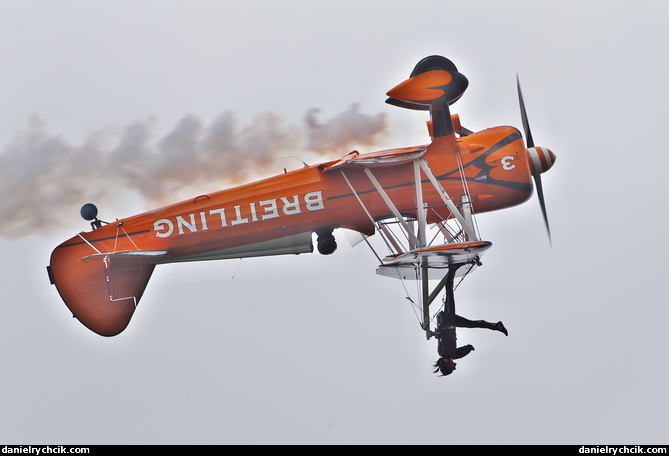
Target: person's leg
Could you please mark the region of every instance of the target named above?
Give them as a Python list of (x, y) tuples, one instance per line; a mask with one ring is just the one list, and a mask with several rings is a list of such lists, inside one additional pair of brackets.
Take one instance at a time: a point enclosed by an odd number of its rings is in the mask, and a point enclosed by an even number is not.
[(472, 328), (479, 328), (495, 330), (499, 331), (503, 333), (508, 336), (508, 332), (504, 326), (501, 321), (496, 323), (492, 323), (482, 320), (472, 321), (458, 315), (455, 315), (455, 327)]

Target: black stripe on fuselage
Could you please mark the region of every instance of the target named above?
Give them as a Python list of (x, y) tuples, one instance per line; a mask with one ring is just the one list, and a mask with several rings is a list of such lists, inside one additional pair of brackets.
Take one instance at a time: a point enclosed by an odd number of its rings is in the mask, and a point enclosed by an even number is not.
[[(467, 181), (478, 182), (481, 180), (479, 176), (485, 176), (485, 184), (526, 192), (530, 192), (532, 188), (531, 184), (512, 182), (494, 179), (489, 176), (490, 171), (494, 168), (486, 163), (486, 158), (493, 153), (501, 149), (522, 138), (520, 132), (516, 131), (501, 140), (492, 146), (483, 154), (463, 167), (465, 168), (473, 166), (481, 170), (478, 176), (465, 178)], [(436, 177), (438, 181), (450, 181), (462, 179), (460, 175), (454, 176), (455, 173), (459, 173), (460, 169), (456, 169)], [(411, 186), (413, 186), (414, 182), (383, 187), (387, 190)], [(337, 195), (327, 197), (328, 200), (332, 200), (354, 196), (354, 192), (345, 194)], [(377, 192), (376, 188), (358, 192), (356, 193), (360, 195)], [(424, 179), (421, 183), (428, 183), (430, 179)]]

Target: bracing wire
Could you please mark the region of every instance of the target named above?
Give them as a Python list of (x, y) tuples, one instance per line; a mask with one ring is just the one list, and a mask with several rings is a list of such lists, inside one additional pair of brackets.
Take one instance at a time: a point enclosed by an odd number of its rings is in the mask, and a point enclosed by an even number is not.
[(474, 216), (473, 206), (466, 176), (462, 159), (461, 153), (458, 148), (456, 151), (456, 156), (458, 164), (458, 168), (460, 173), (463, 190), (466, 196), (472, 215), (471, 220), (472, 218), (473, 230), (480, 239), (480, 234), (477, 222)]
[(241, 267), (242, 262), (242, 258), (239, 258), (239, 262), (236, 270), (230, 279), (228, 283), (229, 284), (233, 281), (239, 271)]

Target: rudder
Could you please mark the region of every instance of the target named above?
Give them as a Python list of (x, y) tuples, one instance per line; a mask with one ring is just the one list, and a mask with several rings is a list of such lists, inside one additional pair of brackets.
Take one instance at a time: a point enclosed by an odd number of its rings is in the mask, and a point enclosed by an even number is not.
[(114, 336), (122, 332), (127, 326), (141, 298), (155, 266), (155, 255), (138, 255), (139, 252), (122, 252), (87, 256), (91, 248), (82, 243), (72, 243), (68, 241), (58, 247), (52, 252), (49, 270), (50, 278), (67, 306), (81, 323), (96, 333), (103, 336)]

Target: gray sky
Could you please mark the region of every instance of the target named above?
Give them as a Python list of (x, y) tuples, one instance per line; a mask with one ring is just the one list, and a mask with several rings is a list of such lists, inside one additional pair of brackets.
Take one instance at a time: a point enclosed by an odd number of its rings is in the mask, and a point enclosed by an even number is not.
[[(196, 443), (467, 443), (667, 444), (667, 309), (663, 283), (666, 270), (666, 154), (667, 6), (662, 1), (462, 2), (440, 1), (271, 2), (171, 1), (0, 1), (0, 145), (2, 216), (0, 244), (0, 351), (4, 367), (0, 395), (0, 442), (21, 444)], [(337, 253), (158, 266), (128, 330), (114, 338), (99, 338), (73, 319), (45, 275), (51, 249), (88, 225), (77, 214), (83, 202), (100, 201), (101, 218), (120, 218), (153, 208), (128, 181), (120, 185), (114, 166), (83, 176), (75, 169), (48, 175), (45, 164), (15, 151), (38, 121), (52, 142), (79, 150), (79, 159), (98, 164), (95, 144), (114, 144), (129, 125), (148, 125), (155, 145), (189, 115), (207, 125), (228, 111), (249, 127), (261, 113), (274, 113), (286, 128), (302, 128), (306, 112), (317, 107), (323, 123), (359, 102), (359, 111), (371, 117), (385, 113), (390, 133), (379, 147), (403, 147), (427, 143), (423, 114), (384, 105), (385, 92), (407, 77), (418, 60), (432, 53), (448, 56), (469, 79), (469, 89), (453, 108), (470, 130), (520, 122), (514, 79), (519, 72), (535, 142), (556, 152), (557, 164), (543, 178), (553, 238), (550, 248), (536, 198), (517, 208), (478, 216), (482, 237), (493, 242), (480, 268), (457, 289), (458, 311), (465, 317), (504, 321), (510, 337), (483, 330), (459, 330), (459, 341), (477, 347), (449, 378), (439, 378), (429, 369), (436, 356), (436, 341), (426, 341), (400, 282), (375, 275), (376, 259), (363, 244), (351, 249), (342, 238)], [(13, 231), (16, 211), (39, 207), (39, 220), (54, 220), (51, 229)], [(62, 188), (73, 188), (72, 198), (60, 206), (38, 202)], [(191, 188), (224, 188), (222, 181), (191, 182)], [(277, 161), (276, 173), (300, 163)]]

